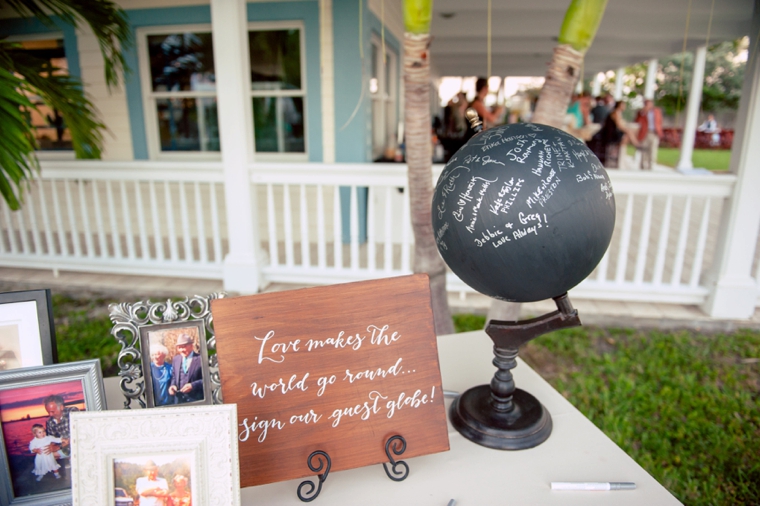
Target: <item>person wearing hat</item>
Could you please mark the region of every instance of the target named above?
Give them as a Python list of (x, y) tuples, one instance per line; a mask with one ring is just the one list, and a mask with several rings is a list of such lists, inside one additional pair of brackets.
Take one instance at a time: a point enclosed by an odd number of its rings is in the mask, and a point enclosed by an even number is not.
[(200, 355), (194, 351), (194, 342), (192, 337), (187, 333), (183, 332), (179, 336), (176, 343), (176, 348), (179, 353), (173, 357), (172, 364), (172, 380), (168, 390), (169, 395), (174, 397), (174, 404), (180, 404), (204, 400), (203, 381), (203, 372)]
[(144, 469), (147, 476), (137, 478), (135, 488), (138, 494), (140, 506), (166, 506), (166, 499), (168, 495), (169, 488), (166, 479), (158, 477), (158, 466), (150, 459), (145, 465)]

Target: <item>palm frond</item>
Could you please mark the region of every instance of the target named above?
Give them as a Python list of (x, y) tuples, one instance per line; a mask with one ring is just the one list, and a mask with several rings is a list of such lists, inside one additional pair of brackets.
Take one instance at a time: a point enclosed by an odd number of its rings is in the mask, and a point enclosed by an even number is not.
[(126, 14), (119, 6), (109, 0), (5, 0), (20, 16), (32, 16), (49, 25), (54, 25), (53, 17), (57, 15), (62, 21), (77, 26), (81, 20), (88, 24), (91, 28), (98, 41), (105, 64), (105, 74), (106, 82), (109, 87), (118, 85), (121, 75), (129, 71), (122, 51), (133, 45), (132, 34)]
[(4, 64), (0, 66), (0, 193), (13, 211), (19, 209), (22, 191), (21, 185), (23, 180), (32, 177), (37, 164), (34, 152), (36, 145), (31, 126), (22, 112), (22, 108), (34, 107), (27, 97), (18, 91), (25, 85), (23, 81), (5, 68)]
[(47, 60), (40, 59), (5, 42), (0, 41), (0, 67), (9, 69), (22, 77), (19, 89), (27, 90), (40, 97), (45, 104), (61, 113), (71, 133), (76, 158), (100, 158), (103, 142), (102, 131), (106, 126), (97, 119), (94, 105), (88, 100), (78, 79), (61, 72), (55, 67), (51, 66)]

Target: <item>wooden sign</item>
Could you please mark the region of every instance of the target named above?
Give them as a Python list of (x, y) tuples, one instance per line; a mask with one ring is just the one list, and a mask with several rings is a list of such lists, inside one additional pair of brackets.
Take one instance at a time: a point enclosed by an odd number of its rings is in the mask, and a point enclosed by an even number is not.
[[(387, 439), (399, 433), (408, 443), (402, 459), (449, 450), (448, 433), (427, 275), (416, 275), (386, 279), (217, 300), (211, 302), (224, 403), (236, 403), (238, 408), (241, 487), (315, 475), (307, 466), (307, 457), (317, 449), (328, 453), (332, 461), (331, 472), (389, 461), (384, 451)], [(382, 471), (378, 468), (378, 479), (386, 479)]]

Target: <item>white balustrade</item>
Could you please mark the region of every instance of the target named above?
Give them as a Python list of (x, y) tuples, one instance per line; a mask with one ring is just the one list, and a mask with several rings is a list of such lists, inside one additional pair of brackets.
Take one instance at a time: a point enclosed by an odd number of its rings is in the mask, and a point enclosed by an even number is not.
[[(270, 282), (309, 284), (326, 284), (392, 276), (410, 273), (409, 260), (412, 248), (411, 229), (408, 213), (405, 166), (372, 164), (256, 164), (251, 167), (251, 182), (262, 189), (262, 214), (266, 216), (266, 229), (261, 229), (262, 247), (269, 252), (269, 265), (263, 267), (264, 278)], [(366, 209), (359, 209), (364, 204), (358, 196), (363, 188), (367, 188)], [(366, 216), (366, 238), (361, 237), (362, 216)], [(343, 227), (346, 227), (348, 241), (344, 243)], [(343, 209), (349, 212), (343, 217)]]
[[(177, 163), (72, 161), (68, 162), (43, 162), (41, 176), (32, 183), (20, 211), (11, 212), (4, 203), (0, 211), (4, 216), (0, 221), (0, 265), (8, 266), (135, 274), (176, 275), (211, 279), (220, 277), (223, 253), (219, 234), (222, 229), (214, 198), (204, 200), (201, 195), (205, 186), (212, 195), (222, 183), (220, 164), (194, 164), (190, 167)], [(213, 244), (214, 255), (208, 255), (209, 241)]]
[[(69, 161), (42, 163), (41, 177), (32, 184), (21, 211), (11, 213), (4, 203), (0, 207), (0, 265), (7, 266), (135, 274), (147, 274), (222, 279), (224, 255), (228, 254), (228, 233), (234, 233), (234, 219), (225, 215), (222, 166), (215, 162), (127, 162)], [(251, 188), (258, 192), (260, 248), (268, 253), (268, 263), (260, 268), (265, 282), (327, 284), (410, 274), (413, 248), (405, 164), (273, 164), (249, 165)], [(731, 196), (735, 176), (686, 176), (674, 174), (610, 171), (617, 202), (617, 220), (610, 248), (595, 271), (571, 293), (580, 298), (700, 304), (708, 295), (703, 276), (712, 264), (724, 201)], [(452, 274), (448, 276), (449, 290), (463, 294), (473, 291)], [(760, 279), (760, 261), (756, 261), (756, 279)]]
[[(703, 303), (708, 293), (703, 278), (712, 261), (718, 236), (718, 226), (724, 202), (731, 194), (735, 176), (685, 176), (673, 174), (610, 171), (616, 199), (618, 217), (610, 248), (595, 272), (570, 293), (580, 298), (695, 304)], [(612, 278), (608, 273), (608, 265), (615, 270)]]

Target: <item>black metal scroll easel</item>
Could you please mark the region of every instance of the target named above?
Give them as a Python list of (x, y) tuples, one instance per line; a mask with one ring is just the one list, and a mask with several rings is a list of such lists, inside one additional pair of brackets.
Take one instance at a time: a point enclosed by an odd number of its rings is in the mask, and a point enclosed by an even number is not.
[[(311, 453), (307, 459), (307, 465), (312, 472), (321, 473), (317, 475), (317, 486), (313, 481), (306, 480), (300, 483), (297, 490), (297, 496), (303, 502), (310, 502), (317, 498), (321, 491), (322, 485), (326, 480), (331, 467), (331, 458), (325, 451), (319, 450)], [(384, 470), (389, 479), (398, 482), (405, 480), (408, 476), (409, 472), (409, 467), (405, 461), (398, 461), (394, 459), (393, 455), (398, 456), (403, 454), (406, 449), (406, 440), (400, 435), (395, 435), (387, 439), (385, 446), (385, 452), (389, 460), (390, 466), (390, 471), (386, 463), (383, 463)], [(318, 465), (313, 464), (316, 458)]]

